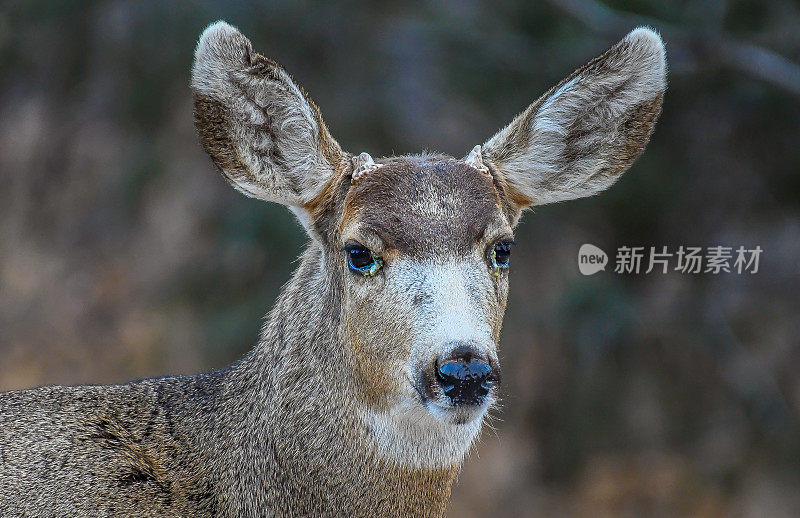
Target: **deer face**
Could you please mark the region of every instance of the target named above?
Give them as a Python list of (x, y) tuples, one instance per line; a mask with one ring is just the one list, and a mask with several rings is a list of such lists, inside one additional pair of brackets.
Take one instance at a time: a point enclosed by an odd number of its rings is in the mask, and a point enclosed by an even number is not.
[(317, 108), (279, 65), (253, 52), (249, 41), (231, 26), (219, 21), (205, 31), (198, 44), (192, 76), (196, 122), (203, 146), (227, 180), (244, 194), (290, 206), (321, 250), (321, 266), (341, 305), (342, 340), (359, 414), (379, 453), (392, 462), (411, 467), (450, 466), (459, 462), (477, 434), (486, 411), (495, 400), (500, 379), (497, 345), (507, 295), (512, 231), (522, 211), (532, 206), (592, 195), (612, 185), (644, 149), (660, 110), (665, 86), (665, 55), (660, 37), (648, 29), (638, 29), (547, 92), (487, 142), (461, 159), (432, 155), (379, 159), (346, 153), (330, 135)]
[(337, 248), (342, 251), (340, 265), (344, 288), (345, 319), (354, 353), (361, 357), (354, 363), (362, 386), (376, 407), (406, 402), (447, 423), (464, 424), (480, 417), (492, 401), (501, 378), (496, 347), (508, 290), (509, 249), (513, 241), (512, 229), (491, 176), (461, 161), (439, 156), (393, 158), (379, 161), (380, 166), (349, 188), (340, 221)]

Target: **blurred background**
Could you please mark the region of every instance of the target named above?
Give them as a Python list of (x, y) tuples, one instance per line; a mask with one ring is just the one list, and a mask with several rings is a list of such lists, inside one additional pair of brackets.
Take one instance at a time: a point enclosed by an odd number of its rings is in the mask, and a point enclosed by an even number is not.
[[(616, 187), (596, 198), (542, 207), (523, 218), (513, 259), (512, 288), (501, 345), (505, 374), (503, 405), (455, 486), (450, 516), (800, 516), (800, 67), (800, 4), (788, 1), (737, 0), (596, 2), (590, 1), (293, 2), (5, 1), (0, 6), (0, 391), (46, 384), (107, 383), (169, 373), (190, 373), (221, 367), (243, 355), (257, 341), (259, 326), (307, 239), (286, 209), (239, 196), (216, 174), (197, 142), (192, 122), (189, 73), (195, 40), (209, 22), (224, 18), (250, 36), (256, 49), (282, 63), (317, 101), (332, 132), (346, 150), (382, 155), (431, 149), (462, 157), (555, 83), (641, 23), (656, 27), (666, 40), (671, 76), (664, 111), (648, 149)], [(592, 243), (612, 254), (618, 246), (762, 246), (758, 274), (615, 274), (612, 269), (584, 278), (577, 269), (577, 251), (582, 243)]]

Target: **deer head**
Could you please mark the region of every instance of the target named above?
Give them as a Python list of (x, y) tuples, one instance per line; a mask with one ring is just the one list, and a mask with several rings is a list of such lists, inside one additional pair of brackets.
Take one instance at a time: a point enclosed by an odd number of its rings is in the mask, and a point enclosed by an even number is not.
[(665, 88), (665, 53), (660, 37), (649, 29), (639, 28), (544, 94), (498, 133), (460, 159), (442, 155), (420, 155), (374, 159), (365, 153), (347, 154), (329, 133), (315, 104), (278, 64), (254, 52), (249, 41), (232, 26), (219, 22), (206, 29), (198, 44), (192, 76), (196, 121), (203, 146), (225, 178), (245, 195), (289, 206), (312, 238), (310, 246), (319, 248), (317, 275), (339, 295), (342, 327), (341, 348), (347, 359), (358, 412), (386, 458), (405, 465), (444, 466), (459, 462), (476, 435), (483, 417), (496, 398), (501, 378), (496, 349), (509, 286), (510, 253), (521, 212), (533, 206), (593, 195), (612, 185), (644, 149), (659, 114)]

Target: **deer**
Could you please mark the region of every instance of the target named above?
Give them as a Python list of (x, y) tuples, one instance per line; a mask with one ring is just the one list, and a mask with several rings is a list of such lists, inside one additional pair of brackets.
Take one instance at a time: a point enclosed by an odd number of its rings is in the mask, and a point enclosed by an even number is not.
[(643, 151), (661, 111), (666, 84), (665, 48), (660, 36), (652, 28), (638, 28), (546, 92), (491, 138), (459, 158), (431, 153), (373, 159), (367, 152), (348, 154), (332, 137), (315, 103), (279, 64), (253, 51), (251, 42), (233, 26), (221, 21), (209, 25), (198, 40), (191, 75), (195, 123), (201, 144), (222, 176), (244, 195), (288, 206), (310, 238), (296, 269), (267, 316), (256, 347), (227, 368), (191, 376), (170, 376), (105, 386), (50, 386), (0, 393), (0, 513), (3, 517), (108, 516), (142, 517), (443, 516), (460, 466), (475, 446), (488, 412), (497, 404), (502, 377), (497, 349), (508, 292), (513, 233), (523, 212), (531, 207), (594, 195), (613, 185)]

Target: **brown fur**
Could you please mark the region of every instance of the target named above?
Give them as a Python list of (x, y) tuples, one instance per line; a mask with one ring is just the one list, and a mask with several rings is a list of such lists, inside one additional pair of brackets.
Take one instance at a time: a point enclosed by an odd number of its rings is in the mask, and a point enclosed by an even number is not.
[(205, 151), (219, 167), (230, 183), (235, 179), (246, 175), (246, 168), (237, 155), (235, 146), (232, 141), (226, 111), (222, 103), (209, 97), (194, 93), (194, 113), (195, 125), (198, 131), (200, 143)]
[(374, 232), (385, 245), (385, 249), (394, 249), (404, 254), (422, 257), (446, 252), (463, 253), (470, 251), (486, 230), (501, 217), (498, 213), (497, 193), (489, 177), (449, 157), (434, 155), (433, 156), (389, 158), (382, 161), (385, 165), (351, 188), (346, 199), (341, 227), (346, 226), (358, 217), (362, 230)]

